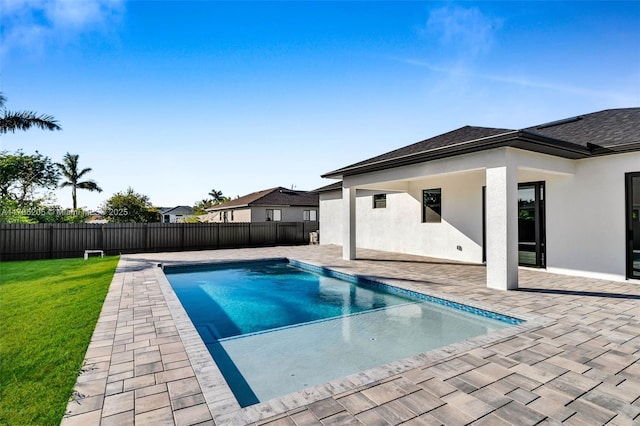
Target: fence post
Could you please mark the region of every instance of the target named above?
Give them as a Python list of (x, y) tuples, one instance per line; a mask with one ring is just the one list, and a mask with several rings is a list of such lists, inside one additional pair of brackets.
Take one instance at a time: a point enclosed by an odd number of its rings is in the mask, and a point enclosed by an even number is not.
[(49, 259), (53, 259), (53, 254), (54, 240), (53, 242), (54, 236), (54, 229), (53, 225), (49, 225)]
[(149, 235), (148, 228), (148, 223), (144, 223), (143, 226), (144, 242), (144, 248), (145, 252), (149, 252), (149, 238), (148, 233)]

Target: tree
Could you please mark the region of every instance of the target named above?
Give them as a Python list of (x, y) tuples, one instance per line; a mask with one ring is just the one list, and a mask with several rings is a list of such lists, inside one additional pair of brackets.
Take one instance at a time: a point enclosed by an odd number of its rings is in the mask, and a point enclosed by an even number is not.
[(24, 209), (19, 207), (17, 201), (14, 200), (7, 197), (0, 197), (0, 223), (24, 223), (26, 224), (35, 222), (25, 214), (26, 212)]
[(39, 189), (51, 190), (56, 188), (59, 178), (59, 171), (51, 159), (37, 152), (33, 155), (26, 155), (20, 150), (13, 154), (11, 154), (6, 151), (0, 151), (0, 197), (10, 199), (16, 202), (17, 208), (22, 208), (31, 204), (35, 201), (35, 192)]
[(31, 208), (26, 210), (29, 220), (33, 223), (85, 223), (89, 216), (88, 213), (82, 209), (65, 209), (58, 205), (35, 205)]
[(207, 213), (206, 209), (212, 206), (213, 206), (213, 200), (209, 199), (203, 199), (203, 200), (196, 202), (194, 206), (193, 205), (194, 214), (197, 215), (202, 215)]
[(93, 170), (90, 168), (86, 168), (78, 172), (78, 163), (79, 155), (73, 155), (67, 152), (63, 158), (63, 163), (56, 163), (66, 181), (61, 184), (60, 187), (72, 187), (72, 193), (73, 209), (77, 210), (77, 189), (84, 189), (90, 191), (102, 192), (102, 190), (93, 180), (79, 181), (85, 175)]
[(200, 201), (196, 202), (193, 207), (195, 215), (201, 215), (207, 213), (206, 209), (214, 206), (220, 204), (222, 204), (231, 200), (231, 197), (225, 197), (222, 192), (213, 189), (207, 194), (212, 198), (206, 198)]
[(158, 211), (152, 206), (148, 196), (137, 193), (130, 187), (124, 192), (119, 192), (115, 194), (104, 203), (101, 207), (101, 211), (103, 215), (109, 222), (126, 223), (157, 222), (159, 219)]
[(217, 191), (213, 188), (208, 194), (211, 198), (212, 203), (215, 205), (215, 204), (219, 204), (225, 200), (224, 196), (222, 192), (223, 191)]
[(0, 134), (4, 134), (10, 132), (15, 133), (16, 130), (21, 130), (26, 131), (32, 127), (36, 127), (45, 130), (61, 130), (61, 128), (52, 116), (44, 114), (39, 115), (32, 111), (10, 111), (5, 108), (6, 97), (0, 91)]

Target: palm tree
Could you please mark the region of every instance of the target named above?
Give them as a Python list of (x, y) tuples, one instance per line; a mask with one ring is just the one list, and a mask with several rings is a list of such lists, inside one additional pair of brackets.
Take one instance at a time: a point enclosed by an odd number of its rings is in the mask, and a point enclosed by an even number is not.
[(211, 196), (211, 201), (212, 199), (213, 204), (218, 204), (224, 201), (225, 201), (225, 197), (223, 195), (222, 191), (217, 191), (213, 188), (209, 193), (208, 195)]
[(81, 182), (80, 180), (83, 176), (92, 171), (92, 168), (86, 168), (78, 172), (78, 161), (79, 155), (73, 155), (67, 152), (63, 158), (63, 163), (56, 163), (66, 181), (61, 184), (60, 187), (72, 187), (73, 209), (77, 209), (77, 197), (76, 193), (77, 189), (85, 189), (91, 191), (103, 192), (102, 190), (93, 180), (89, 180)]
[(43, 114), (39, 115), (31, 111), (17, 111), (19, 112), (8, 111), (4, 106), (6, 98), (1, 91), (0, 93), (0, 134), (4, 134), (10, 131), (13, 133), (17, 130), (27, 130), (32, 127), (36, 127), (45, 130), (61, 130), (61, 128), (52, 116)]

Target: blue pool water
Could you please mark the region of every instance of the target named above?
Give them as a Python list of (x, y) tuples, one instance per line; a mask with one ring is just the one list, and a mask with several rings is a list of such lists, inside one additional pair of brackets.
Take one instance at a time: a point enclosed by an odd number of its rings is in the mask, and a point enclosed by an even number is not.
[(179, 268), (165, 271), (169, 281), (241, 406), (247, 406), (351, 374), (502, 328), (519, 321), (494, 315), (481, 316), (443, 305), (446, 301), (428, 302), (424, 296), (372, 282), (352, 283), (295, 266), (284, 260), (221, 265), (192, 270)]
[(168, 276), (174, 290), (184, 305), (189, 305), (188, 314), (194, 323), (208, 328), (214, 338), (219, 339), (335, 317), (406, 303), (409, 299), (365, 288), (356, 289), (355, 285), (290, 266), (287, 261), (251, 262), (238, 266), (190, 272), (169, 272)]

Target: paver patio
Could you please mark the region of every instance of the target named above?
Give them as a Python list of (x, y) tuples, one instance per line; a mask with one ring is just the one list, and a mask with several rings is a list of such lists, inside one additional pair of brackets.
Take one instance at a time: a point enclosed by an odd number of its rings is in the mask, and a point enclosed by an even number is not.
[[(632, 282), (615, 282), (551, 274), (538, 270), (520, 269), (520, 291), (503, 292), (485, 288), (485, 267), (416, 256), (358, 249), (358, 261), (342, 261), (340, 246), (306, 246), (129, 255), (122, 256), (107, 297), (62, 425), (184, 425), (211, 424), (330, 425), (362, 424), (369, 425), (475, 424), (482, 425), (584, 424), (640, 425), (640, 284)], [(432, 352), (324, 386), (240, 410), (207, 354), (176, 299), (167, 288), (157, 264), (265, 258), (284, 257), (325, 266), (347, 273), (374, 276), (389, 283), (487, 307), (528, 319), (527, 325), (492, 337), (463, 343), (446, 350)]]

